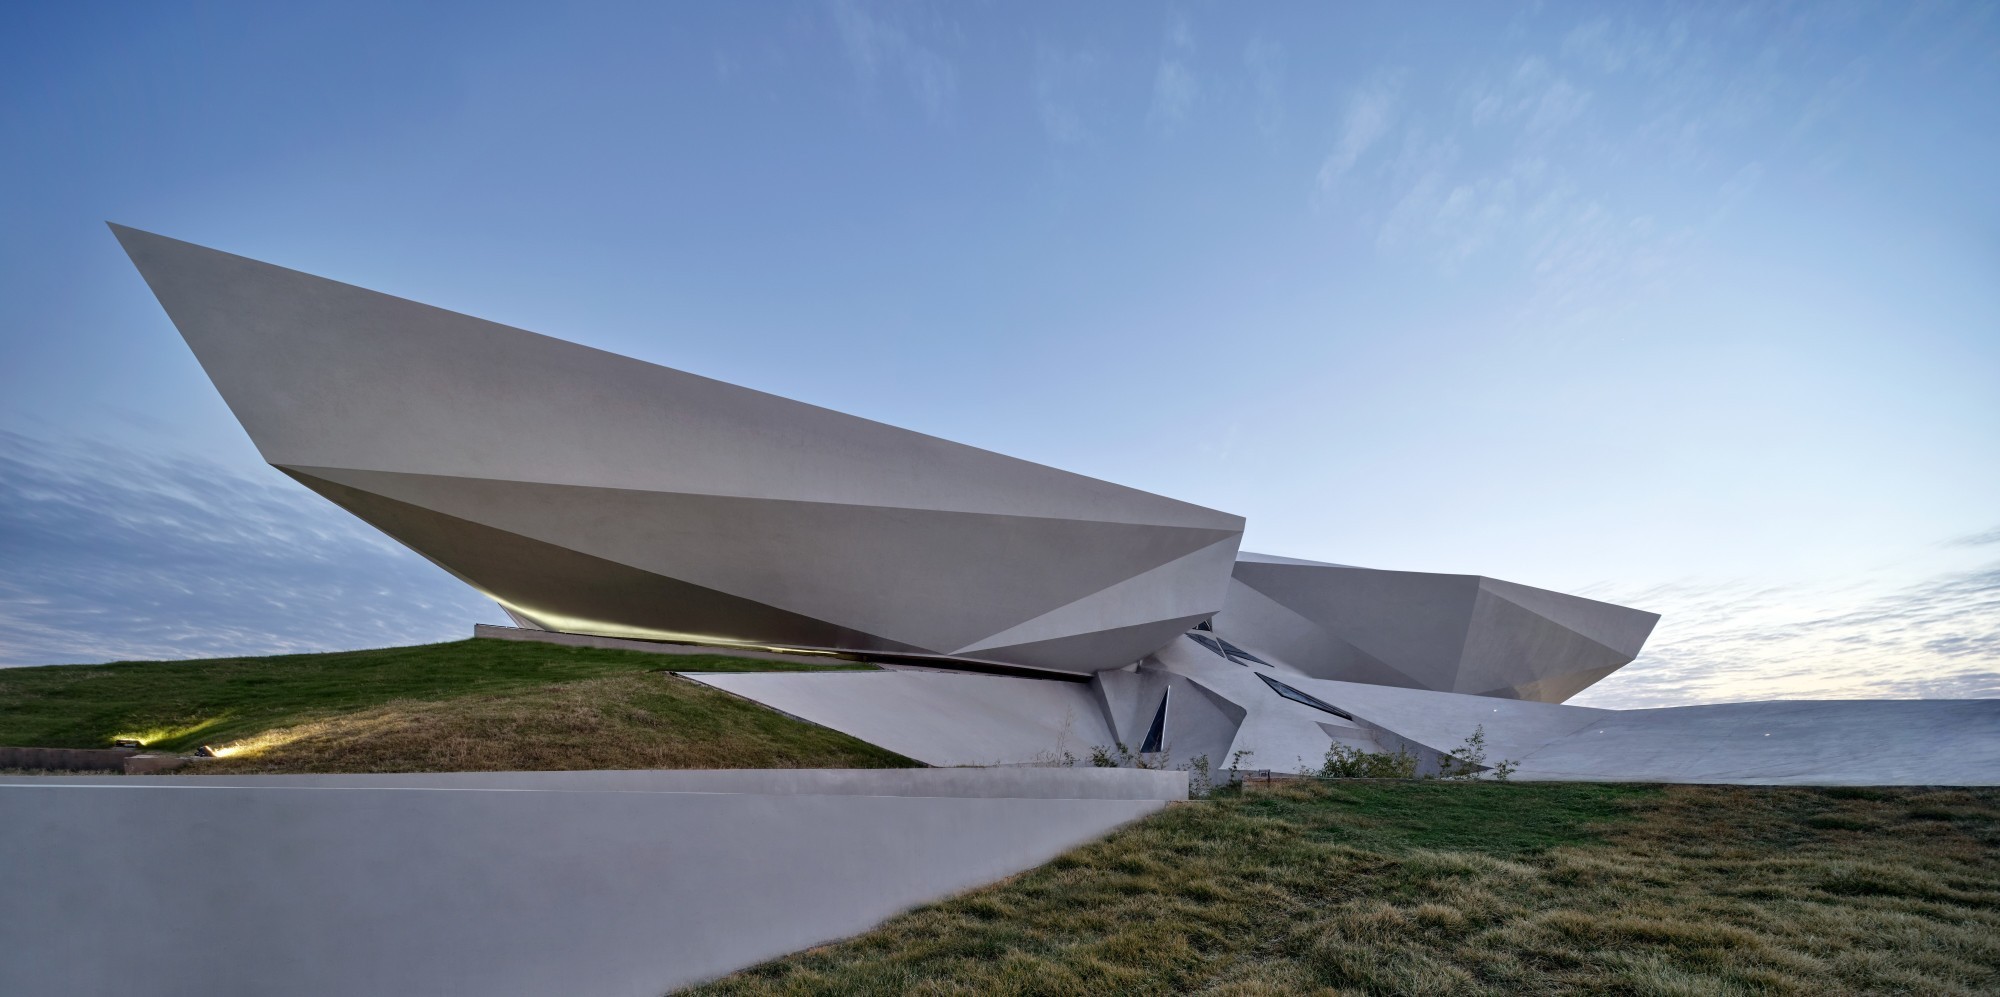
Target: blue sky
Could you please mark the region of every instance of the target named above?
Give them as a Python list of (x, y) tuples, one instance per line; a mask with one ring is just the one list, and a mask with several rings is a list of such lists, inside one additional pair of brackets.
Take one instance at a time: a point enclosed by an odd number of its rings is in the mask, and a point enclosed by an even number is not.
[(1578, 701), (1625, 706), (1791, 696), (2000, 696), (2000, 184), (2000, 9), (1990, 4), (1590, 5), (342, 4), (8, 4), (0, 10), (0, 475), (0, 664), (364, 646), (459, 636), (499, 613), (442, 574), (266, 469), (101, 223), (131, 225), (1243, 514), (1251, 550), (1383, 567), (1485, 573), (1665, 612), (1647, 655)]

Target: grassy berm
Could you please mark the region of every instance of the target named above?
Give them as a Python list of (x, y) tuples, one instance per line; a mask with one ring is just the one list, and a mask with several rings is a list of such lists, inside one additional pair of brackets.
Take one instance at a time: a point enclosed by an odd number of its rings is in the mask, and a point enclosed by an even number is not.
[(108, 747), (114, 738), (138, 738), (151, 750), (186, 753), (208, 744), (223, 753), (184, 772), (365, 772), (594, 769), (605, 768), (896, 767), (917, 763), (848, 736), (793, 719), (662, 671), (819, 670), (820, 666), (716, 656), (662, 656), (637, 652), (479, 639), (441, 644), (328, 654), (0, 669), (0, 744), (57, 747)]
[(1006, 882), (903, 915), (867, 935), (765, 964), (693, 992), (707, 994), (1351, 994), (1396, 995), (1503, 994), (2000, 994), (2000, 791), (1631, 787), (1577, 784), (1356, 782), (1284, 785), (1180, 805)]

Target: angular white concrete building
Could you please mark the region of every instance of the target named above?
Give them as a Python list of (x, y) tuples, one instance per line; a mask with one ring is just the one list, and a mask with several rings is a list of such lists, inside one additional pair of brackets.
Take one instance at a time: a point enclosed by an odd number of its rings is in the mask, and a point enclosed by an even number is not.
[(112, 229), (267, 462), (492, 597), (526, 631), (740, 648), (825, 651), (948, 673), (824, 677), (736, 676), (714, 683), (928, 761), (955, 764), (1019, 763), (1040, 754), (1115, 743), (1185, 758), (1277, 749), (1315, 756), (1360, 728), (1300, 690), (1314, 680), (1557, 703), (1634, 659), (1657, 618), (1653, 614), (1488, 578), (1358, 568), (1239, 552), (1240, 517), (117, 225)]
[(1481, 576), (1380, 570), (1245, 553), (1237, 559), (1223, 612), (1214, 619), (1214, 628), (1284, 659), (1312, 677), (1546, 702), (1562, 702), (1635, 658), (1659, 617), (1652, 613)]
[[(0, 961), (0, 992), (79, 995), (127, 992), (653, 994), (865, 929), (901, 909), (1021, 871), (1188, 795), (1193, 778), (1225, 769), (1311, 770), (1336, 747), (1412, 754), (1428, 770), (1482, 730), (1489, 762), (1510, 760), (1524, 779), (1831, 784), (2000, 784), (2000, 701), (1763, 703), (1620, 711), (1561, 704), (1639, 654), (1655, 614), (1475, 575), (1379, 570), (1239, 552), (1242, 518), (116, 225), (112, 228), (266, 461), (496, 600), (520, 627), (477, 627), (478, 636), (638, 648), (671, 656), (711, 648), (757, 658), (826, 651), (880, 663), (880, 670), (688, 673), (684, 676), (941, 768), (878, 771), (588, 772), (19, 779), (0, 788), (0, 825), (14, 861), (0, 860), (0, 948), (35, 956)], [(104, 941), (105, 915), (150, 898), (184, 913), (169, 929)], [(1137, 762), (1156, 771), (1098, 771), (1092, 754)]]
[(1484, 732), (1487, 763), (1514, 762), (1516, 780), (1841, 785), (2000, 785), (2000, 700), (1922, 701), (1789, 701), (1614, 710), (1320, 678), (1237, 645), (1219, 633), (1194, 632), (1177, 639), (1128, 669), (1100, 672), (1083, 681), (934, 674), (916, 671), (821, 673), (689, 673), (685, 676), (936, 765), (1039, 765), (1088, 756), (1094, 746), (1124, 744), (1149, 764), (1294, 772), (1318, 768), (1331, 746), (1414, 755), (1423, 770), (1435, 771), (1442, 757), (1460, 753), (1469, 734)]
[(523, 627), (690, 642), (944, 656), (1079, 674), (1129, 664), (1220, 610), (1244, 521), (1240, 517), (116, 225), (118, 238), (267, 462), (495, 599)]

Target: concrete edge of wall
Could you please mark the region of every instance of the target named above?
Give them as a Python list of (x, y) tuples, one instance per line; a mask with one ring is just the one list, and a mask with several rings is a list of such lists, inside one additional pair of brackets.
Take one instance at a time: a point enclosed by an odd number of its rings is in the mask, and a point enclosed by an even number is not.
[(320, 789), (416, 789), (668, 793), (922, 797), (1005, 799), (1187, 800), (1187, 772), (1112, 768), (1019, 767), (892, 769), (599, 770), (586, 771), (259, 775), (200, 775), (197, 767), (188, 774), (165, 776), (0, 776), (0, 785), (82, 785), (106, 787), (141, 786)]
[[(242, 777), (9, 779), (0, 786), (0, 957), (0, 992), (70, 997), (111, 993), (288, 993), (303, 997), (389, 992), (504, 997), (565, 993), (647, 997), (865, 931), (898, 912), (1021, 872), (1168, 805), (1165, 799), (1020, 798), (994, 794), (1009, 784), (1126, 783), (1134, 773), (890, 770), (941, 795), (899, 796), (861, 793), (632, 791), (492, 785), (363, 786), (353, 777), (324, 776), (306, 785), (226, 785)], [(142, 930), (104, 933), (134, 912), (152, 912)]]

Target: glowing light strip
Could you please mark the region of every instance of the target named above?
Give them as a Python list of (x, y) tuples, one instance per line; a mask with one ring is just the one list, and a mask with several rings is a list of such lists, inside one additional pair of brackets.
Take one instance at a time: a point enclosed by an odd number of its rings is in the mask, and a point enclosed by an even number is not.
[(530, 608), (481, 590), (483, 594), (519, 616), (554, 632), (755, 650), (775, 653), (837, 657), (850, 653), (832, 649), (804, 648), (767, 645), (735, 638), (628, 626)]

